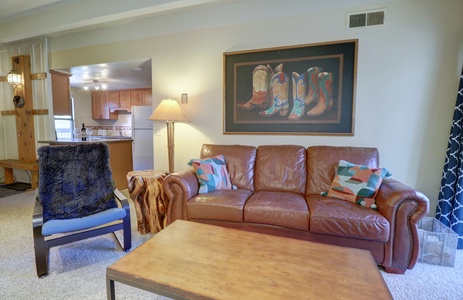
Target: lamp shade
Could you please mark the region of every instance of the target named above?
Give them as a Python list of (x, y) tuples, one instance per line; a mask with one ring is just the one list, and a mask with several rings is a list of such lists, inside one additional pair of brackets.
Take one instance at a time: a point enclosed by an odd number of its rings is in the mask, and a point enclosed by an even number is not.
[(164, 121), (185, 122), (189, 122), (182, 109), (176, 100), (170, 99), (165, 99), (161, 101), (161, 102), (154, 111), (149, 118), (149, 120), (156, 121)]

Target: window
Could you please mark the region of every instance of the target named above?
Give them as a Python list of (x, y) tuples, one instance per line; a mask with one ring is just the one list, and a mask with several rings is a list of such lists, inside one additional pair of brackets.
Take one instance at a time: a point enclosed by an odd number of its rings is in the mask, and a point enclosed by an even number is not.
[(66, 139), (73, 138), (73, 121), (72, 116), (56, 116), (55, 114), (54, 118), (56, 135), (57, 139)]
[(72, 114), (74, 115), (55, 115), (54, 118), (55, 128), (56, 138), (59, 139), (71, 139), (73, 138), (74, 118), (75, 120), (74, 113), (74, 99), (71, 95), (71, 102)]

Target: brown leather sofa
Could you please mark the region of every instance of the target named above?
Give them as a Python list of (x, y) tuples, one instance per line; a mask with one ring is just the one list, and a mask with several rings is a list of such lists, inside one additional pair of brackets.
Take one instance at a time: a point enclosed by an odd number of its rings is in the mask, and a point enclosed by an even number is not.
[(429, 200), (420, 192), (392, 178), (384, 178), (376, 198), (377, 210), (370, 209), (347, 201), (321, 196), (321, 191), (328, 191), (335, 174), (335, 167), (340, 159), (353, 163), (375, 167), (379, 167), (379, 154), (376, 148), (316, 146), (306, 148), (295, 145), (267, 145), (258, 147), (239, 145), (222, 145), (204, 144), (201, 149), (200, 158), (207, 158), (219, 155), (224, 155), (231, 181), (238, 189), (212, 191), (205, 194), (198, 194), (199, 183), (192, 169), (170, 174), (164, 181), (164, 189), (170, 201), (167, 212), (167, 224), (179, 219), (205, 223), (287, 237), (369, 250), (378, 265), (382, 266), (386, 272), (403, 274), (406, 270), (414, 268), (418, 255), (418, 248), (417, 222), (429, 212)]

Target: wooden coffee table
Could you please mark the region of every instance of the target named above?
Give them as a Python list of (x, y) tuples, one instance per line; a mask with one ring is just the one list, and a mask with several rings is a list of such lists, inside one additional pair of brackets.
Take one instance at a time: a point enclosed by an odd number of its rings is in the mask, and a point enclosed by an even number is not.
[(393, 299), (369, 251), (328, 245), (255, 233), (186, 221), (177, 220), (152, 238), (106, 269), (108, 299), (115, 299), (115, 281), (136, 287), (175, 299), (359, 299)]

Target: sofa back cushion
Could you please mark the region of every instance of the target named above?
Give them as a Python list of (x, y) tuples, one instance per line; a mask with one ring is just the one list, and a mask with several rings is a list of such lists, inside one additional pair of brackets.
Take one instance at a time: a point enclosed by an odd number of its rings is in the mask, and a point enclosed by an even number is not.
[(305, 191), (307, 174), (306, 161), (307, 156), (305, 147), (294, 145), (265, 145), (258, 147), (257, 152), (254, 185), (256, 191), (281, 191), (298, 193), (304, 195)]
[(201, 159), (214, 157), (218, 155), (223, 155), (225, 159), (226, 164), (230, 179), (231, 184), (240, 189), (245, 189), (254, 191), (254, 168), (256, 157), (256, 148), (252, 146), (236, 145), (225, 145), (203, 144), (200, 155)]
[(335, 176), (336, 167), (341, 159), (352, 163), (375, 168), (379, 166), (379, 154), (377, 148), (353, 147), (318, 146), (307, 147), (307, 180), (306, 195), (319, 194), (324, 191), (328, 191)]

